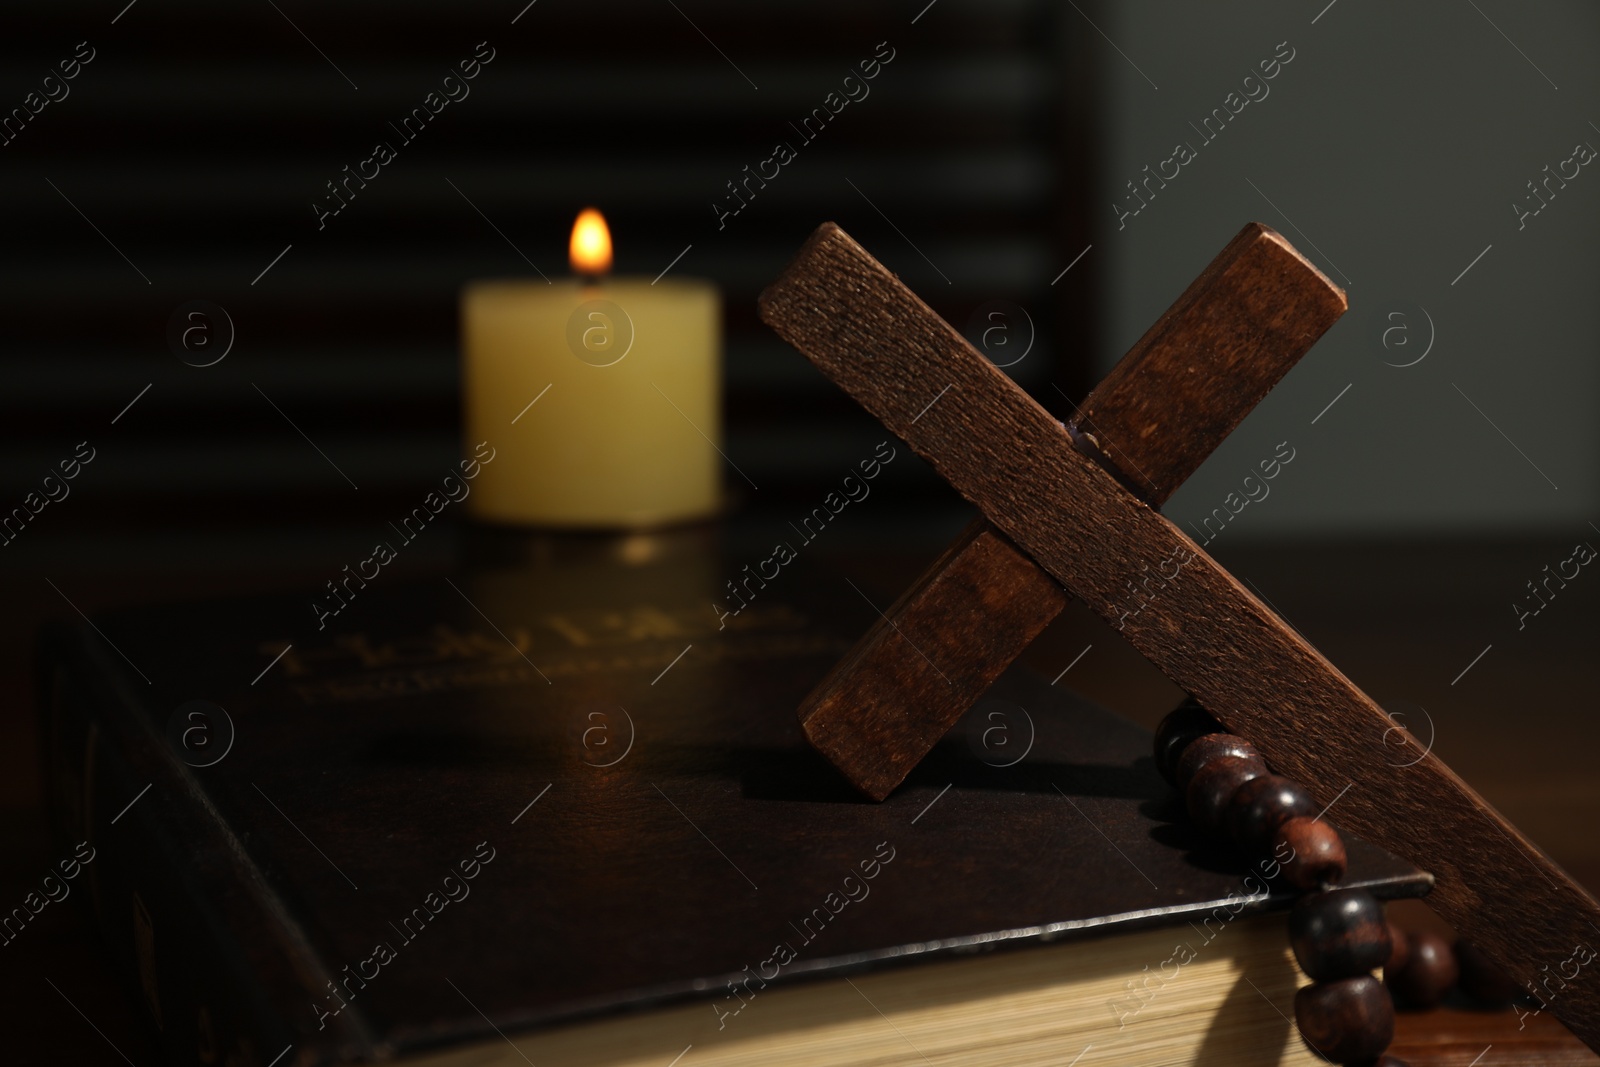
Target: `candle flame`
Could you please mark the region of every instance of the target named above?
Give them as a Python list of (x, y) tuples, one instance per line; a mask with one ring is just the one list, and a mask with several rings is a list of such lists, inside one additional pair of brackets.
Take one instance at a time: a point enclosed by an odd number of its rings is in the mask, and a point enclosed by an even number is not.
[(606, 221), (598, 209), (590, 207), (580, 212), (574, 224), (570, 240), (569, 253), (570, 262), (574, 271), (580, 274), (596, 276), (609, 272), (613, 258), (611, 237)]

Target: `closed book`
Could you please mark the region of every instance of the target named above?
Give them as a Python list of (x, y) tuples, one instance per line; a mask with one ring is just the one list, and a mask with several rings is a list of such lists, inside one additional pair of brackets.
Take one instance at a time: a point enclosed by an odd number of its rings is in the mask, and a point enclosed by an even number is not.
[[(124, 610), (42, 634), (40, 661), (52, 806), (64, 841), (94, 850), (80, 874), (104, 940), (175, 1064), (305, 1065), (378, 1062), (595, 1067), (718, 1067), (725, 1064), (1066, 1064), (1092, 1045), (1094, 1063), (1314, 1063), (1289, 1022), (1297, 983), (1278, 892), (1258, 864), (1199, 837), (1152, 766), (1147, 732), (1024, 671), (1011, 671), (884, 804), (865, 802), (804, 743), (794, 709), (875, 615), (840, 575), (794, 568), (728, 602), (734, 563), (700, 552), (638, 567), (606, 563), (471, 570), (438, 579), (331, 585), (323, 591)], [(1425, 893), (1428, 876), (1377, 848), (1352, 840), (1348, 881), (1390, 897)]]

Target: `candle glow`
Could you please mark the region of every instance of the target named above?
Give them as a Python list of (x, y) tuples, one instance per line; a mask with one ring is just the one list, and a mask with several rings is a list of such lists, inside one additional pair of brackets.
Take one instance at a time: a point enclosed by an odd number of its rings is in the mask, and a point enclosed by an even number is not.
[(610, 271), (613, 258), (611, 237), (604, 217), (598, 209), (590, 207), (580, 212), (573, 226), (569, 247), (569, 260), (575, 273), (592, 277), (606, 274)]

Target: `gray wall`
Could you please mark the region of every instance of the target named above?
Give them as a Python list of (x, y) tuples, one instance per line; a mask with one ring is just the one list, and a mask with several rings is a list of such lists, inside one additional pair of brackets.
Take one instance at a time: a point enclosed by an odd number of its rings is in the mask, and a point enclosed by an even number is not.
[[(1109, 367), (1245, 221), (1274, 226), (1348, 293), (1351, 309), (1166, 508), (1181, 525), (1211, 512), (1281, 440), (1296, 450), (1263, 499), (1238, 512), (1218, 541), (1278, 536), (1586, 532), (1600, 519), (1600, 373), (1596, 360), (1600, 248), (1600, 159), (1587, 166), (1521, 227), (1512, 203), (1536, 204), (1525, 183), (1564, 167), (1579, 142), (1600, 147), (1599, 7), (1571, 2), (1514, 5), (1502, 0), (1391, 4), (1297, 0), (1292, 3), (1121, 3), (1089, 12), (1115, 46), (1101, 38), (1107, 152), (1093, 256), (1105, 256), (1112, 284), (1102, 362)], [(1207, 144), (1193, 128), (1286, 40), (1295, 57)], [(1179, 141), (1196, 148), (1194, 159), (1120, 228), (1112, 197), (1170, 156)]]

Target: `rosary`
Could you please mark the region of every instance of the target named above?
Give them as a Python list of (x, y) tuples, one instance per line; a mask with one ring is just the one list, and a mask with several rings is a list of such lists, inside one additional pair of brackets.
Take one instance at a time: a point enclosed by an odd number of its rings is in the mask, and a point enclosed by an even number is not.
[[(1321, 819), (1309, 794), (1296, 781), (1273, 773), (1251, 743), (1230, 733), (1192, 700), (1168, 714), (1155, 732), (1154, 757), (1162, 776), (1183, 795), (1190, 818), (1206, 835), (1230, 841), (1251, 857), (1271, 856), (1262, 869), (1303, 894), (1290, 909), (1289, 938), (1299, 968), (1313, 982), (1295, 994), (1295, 1018), (1303, 1040), (1314, 1053), (1336, 1064), (1367, 1067), (1406, 1067), (1405, 1062), (1385, 1052), (1394, 1035), (1394, 1000), (1419, 1008), (1436, 1007), (1455, 984), (1476, 1001), (1497, 1005), (1512, 1004), (1522, 992), (1467, 941), (1452, 945), (1432, 932), (1405, 932), (1387, 921), (1382, 904), (1369, 890), (1337, 887), (1346, 870), (1346, 851), (1338, 831)], [(1389, 990), (1370, 973), (1381, 966)]]

